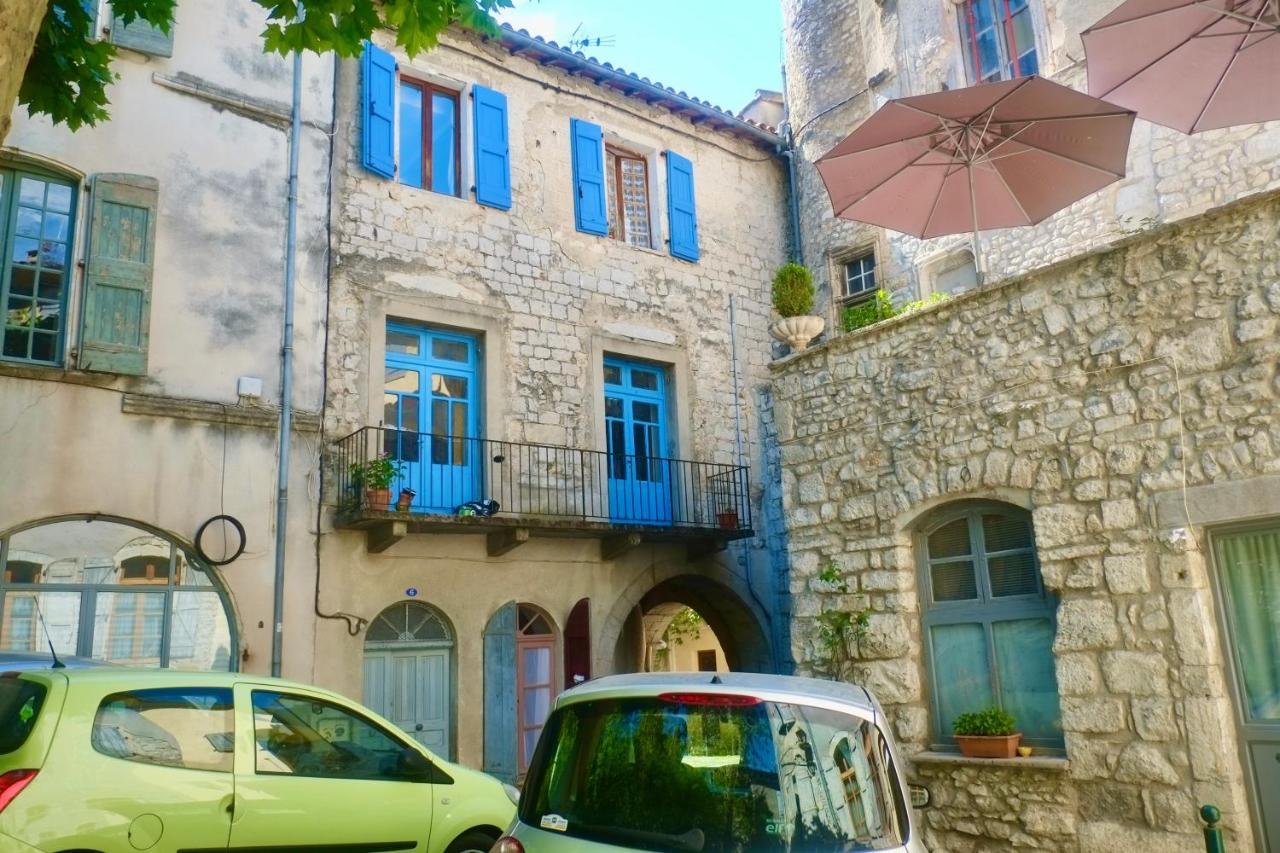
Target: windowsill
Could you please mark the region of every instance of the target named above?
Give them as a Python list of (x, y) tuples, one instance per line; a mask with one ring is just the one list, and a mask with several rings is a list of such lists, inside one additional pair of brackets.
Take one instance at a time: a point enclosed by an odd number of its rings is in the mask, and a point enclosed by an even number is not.
[(1065, 756), (1045, 755), (1034, 755), (1025, 758), (1019, 757), (1010, 759), (994, 758), (973, 758), (954, 753), (931, 751), (923, 751), (911, 757), (911, 762), (918, 765), (981, 767), (1023, 769), (1065, 773), (1070, 770), (1070, 761)]

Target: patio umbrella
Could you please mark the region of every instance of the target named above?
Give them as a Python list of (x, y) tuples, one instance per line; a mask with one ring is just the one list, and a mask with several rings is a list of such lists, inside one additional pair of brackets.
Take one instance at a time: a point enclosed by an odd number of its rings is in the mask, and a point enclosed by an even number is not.
[(1082, 33), (1087, 59), (1090, 93), (1135, 110), (1145, 119), (1189, 133), (1280, 118), (1280, 0), (1129, 0)]
[(978, 230), (1034, 224), (1123, 176), (1134, 113), (1036, 76), (890, 101), (816, 162), (837, 216), (878, 225), (923, 238), (968, 232), (973, 233), (976, 268), (983, 272)]

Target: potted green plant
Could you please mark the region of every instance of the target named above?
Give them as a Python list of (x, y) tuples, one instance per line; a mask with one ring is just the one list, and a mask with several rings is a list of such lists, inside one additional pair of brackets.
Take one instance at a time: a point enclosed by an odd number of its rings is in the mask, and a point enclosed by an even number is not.
[(988, 709), (960, 714), (953, 723), (953, 733), (961, 753), (967, 757), (986, 758), (1014, 758), (1021, 736), (1016, 730), (1016, 722), (1013, 716), (996, 706)]
[(822, 317), (813, 315), (814, 287), (811, 272), (801, 264), (790, 262), (783, 265), (776, 271), (772, 285), (772, 298), (774, 307), (780, 319), (770, 327), (770, 333), (775, 339), (788, 343), (796, 353), (806, 349), (810, 341), (822, 333), (826, 323)]
[(349, 466), (349, 476), (352, 487), (358, 494), (363, 494), (365, 506), (370, 509), (387, 510), (391, 500), (390, 486), (394, 480), (402, 474), (403, 465), (388, 455), (383, 455), (372, 460), (354, 463)]

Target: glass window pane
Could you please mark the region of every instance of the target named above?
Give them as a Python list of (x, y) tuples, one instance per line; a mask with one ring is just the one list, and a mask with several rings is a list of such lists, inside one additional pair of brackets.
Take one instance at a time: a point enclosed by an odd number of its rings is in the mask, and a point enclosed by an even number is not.
[(523, 648), (521, 662), (523, 683), (528, 684), (546, 684), (551, 682), (550, 663), (550, 649), (543, 647)]
[(972, 561), (965, 560), (930, 564), (930, 572), (933, 600), (940, 601), (973, 600), (978, 597), (975, 575)]
[(37, 207), (43, 207), (46, 182), (30, 177), (23, 176), (20, 181), (19, 198), (22, 203)]
[(420, 398), (413, 396), (405, 396), (400, 398), (400, 413), (401, 419), (398, 426), (403, 430), (416, 431), (420, 429)]
[(619, 237), (618, 206), (617, 165), (618, 161), (617, 155), (610, 151), (606, 151), (606, 166), (605, 170), (606, 186), (606, 201), (608, 228), (609, 236), (615, 238)]
[(0, 616), (0, 647), (5, 650), (45, 652), (50, 641), (59, 655), (76, 655), (79, 632), (81, 593), (68, 591), (56, 592), (10, 590), (4, 596), (3, 612)]
[[(29, 297), (34, 295), (36, 276), (35, 270), (21, 267), (14, 267), (11, 272), (10, 289), (10, 308), (12, 309), (17, 303), (11, 298), (16, 295)], [(45, 274), (54, 276), (60, 284), (62, 274), (55, 272)], [(11, 325), (24, 325), (26, 324), (14, 323), (10, 320)]]
[(1037, 580), (1037, 569), (1033, 553), (1025, 553), (989, 558), (988, 565), (992, 597), (1024, 595), (1036, 595), (1039, 591)]
[(625, 239), (629, 244), (648, 248), (650, 244), (649, 234), (650, 220), (646, 173), (644, 160), (632, 158), (620, 158), (622, 176), (623, 204), (625, 219)]
[(72, 191), (70, 186), (58, 184), (49, 184), (47, 192), (46, 206), (48, 210), (66, 213), (70, 211), (72, 196)]
[(252, 692), (256, 773), (379, 781), (414, 781), (404, 775), (401, 758), (408, 748), (388, 732), (339, 706), (319, 699), (256, 690)]
[(14, 247), (11, 259), (16, 263), (30, 264), (35, 265), (39, 260), (39, 244), (37, 239), (33, 238), (17, 237), (14, 241)]
[(1038, 61), (1036, 51), (1032, 50), (1022, 55), (1019, 69), (1021, 76), (1031, 76), (1039, 73)]
[(609, 456), (609, 475), (611, 479), (626, 479), (627, 458), (626, 453), (625, 423), (620, 420), (610, 420), (607, 425), (607, 448)]
[(1000, 706), (1015, 718), (1018, 729), (1026, 738), (1059, 740), (1062, 736), (1053, 654), (1053, 628), (1049, 619), (1030, 619), (994, 623), (992, 627), (1001, 696)]
[(549, 687), (539, 687), (524, 690), (522, 700), (522, 724), (526, 726), (540, 726), (545, 721), (550, 709), (551, 699), (551, 691)]
[(164, 603), (164, 593), (99, 592), (96, 597), (94, 620), (92, 658), (129, 666), (159, 666)]
[[(62, 285), (64, 277), (62, 272), (46, 269), (40, 272), (38, 296), (43, 299), (60, 300), (62, 292)], [(30, 277), (33, 271), (22, 269), (14, 269), (15, 278), (20, 274)]]
[(216, 592), (178, 590), (173, 593), (170, 632), (169, 667), (174, 669), (198, 671), (226, 671), (232, 668), (232, 640), (226, 612), (220, 597)]
[(1225, 535), (1218, 543), (1218, 567), (1226, 594), (1232, 644), (1237, 662), (1247, 715), (1252, 720), (1280, 721), (1280, 529)]
[(91, 737), (93, 748), (98, 752), (111, 757), (142, 763), (197, 770), (232, 772), (234, 752), (234, 724), (232, 690), (223, 688), (164, 688), (109, 695), (99, 707), (94, 720)]
[(968, 518), (960, 518), (947, 524), (930, 534), (927, 541), (929, 558), (934, 560), (947, 557), (964, 556), (971, 554)]
[(981, 517), (985, 549), (987, 553), (1008, 550), (1026, 548), (1032, 546), (1032, 533), (1029, 519), (1026, 515), (985, 514)]
[(2, 352), (4, 356), (19, 358), (27, 358), (30, 340), (30, 333), (20, 330), (10, 329), (5, 332)]
[[(449, 404), (447, 400), (439, 399), (433, 399), (431, 403), (431, 419), (430, 430), (433, 436), (448, 434), (448, 414)], [(433, 437), (431, 444), (431, 463), (436, 464), (449, 464), (449, 442), (443, 439)]]
[(624, 413), (623, 402), (620, 398), (606, 397), (605, 402), (605, 409), (606, 417), (613, 418), (620, 418), (624, 417)]
[(36, 361), (42, 361), (51, 362), (57, 359), (57, 335), (34, 332), (31, 337), (31, 358)]
[(35, 208), (18, 206), (14, 232), (19, 235), (37, 238), (41, 235), (41, 211)]
[(40, 260), (42, 266), (55, 269), (61, 269), (65, 267), (66, 257), (66, 244), (58, 242), (45, 241), (41, 243)]
[(658, 406), (653, 403), (638, 401), (633, 401), (632, 406), (632, 411), (633, 417), (636, 421), (644, 423), (658, 423)]
[(432, 385), (432, 393), (439, 396), (466, 400), (468, 383), (466, 378), (439, 374), (433, 374), (431, 379)]
[(401, 332), (388, 329), (386, 333), (386, 350), (390, 352), (411, 355), (419, 355), (420, 340), (418, 335)]
[(41, 235), (45, 239), (65, 242), (68, 238), (69, 218), (66, 214), (52, 213), (45, 213)]
[(402, 83), (399, 88), (399, 178), (402, 183), (416, 187), (423, 187), (423, 165), (424, 155), (422, 90), (416, 86)]
[[(213, 584), (206, 571), (188, 560), (186, 554), (180, 549), (176, 549), (174, 575), (173, 584), (178, 585), (212, 588)], [(219, 550), (218, 554), (208, 553), (214, 559), (221, 559), (221, 555), (229, 555), (234, 545), (232, 538), (235, 532), (230, 525), (223, 525), (212, 538), (211, 543)], [(207, 531), (205, 536), (210, 536), (212, 531)]]
[(659, 376), (656, 372), (636, 369), (633, 369), (631, 375), (631, 383), (634, 388), (648, 390), (657, 390), (659, 386)]
[(470, 359), (470, 352), (467, 343), (443, 338), (432, 338), (432, 356), (437, 359), (468, 363)]
[(1035, 45), (1031, 14), (1030, 10), (1024, 8), (1023, 10), (1014, 14), (1012, 18), (1012, 27), (1014, 40), (1016, 49), (1011, 51), (1019, 56), (1033, 49)]
[(457, 108), (455, 98), (438, 93), (432, 93), (432, 189), (437, 192), (453, 195), (458, 195), (456, 170), (457, 166), (456, 153), (457, 125), (456, 114)]
[(984, 81), (993, 75), (998, 75), (1000, 70), (1000, 58), (996, 32), (994, 29), (978, 34), (978, 51), (981, 65), (980, 70), (980, 76)]
[(995, 699), (991, 681), (985, 632), (981, 624), (936, 625), (931, 629), (932, 683), (935, 692), (941, 733), (951, 735), (953, 722), (960, 714), (984, 709), (993, 705)]
[(610, 365), (606, 364), (604, 367), (604, 382), (607, 384), (619, 385), (622, 383), (621, 372), (621, 368), (615, 365)]
[(416, 394), (419, 390), (419, 372), (411, 369), (388, 366), (385, 369), (385, 380), (384, 387), (386, 391), (395, 392), (401, 394)]

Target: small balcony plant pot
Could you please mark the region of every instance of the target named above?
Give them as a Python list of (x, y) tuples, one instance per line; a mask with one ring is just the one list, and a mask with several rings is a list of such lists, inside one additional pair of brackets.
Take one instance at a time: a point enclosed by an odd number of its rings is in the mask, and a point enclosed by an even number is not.
[(735, 510), (725, 510), (717, 513), (718, 527), (723, 530), (735, 530), (739, 527), (738, 514)]
[(402, 488), (396, 501), (395, 508), (396, 512), (408, 512), (411, 507), (416, 494), (414, 490), (407, 488)]
[(364, 493), (365, 497), (366, 507), (369, 509), (382, 511), (388, 509), (391, 501), (391, 493), (390, 489), (382, 488), (384, 489), (366, 489)]
[(804, 351), (812, 340), (823, 332), (825, 325), (825, 319), (819, 316), (807, 315), (784, 317), (772, 325), (769, 330), (771, 335), (778, 340), (786, 343), (796, 352)]
[(997, 736), (956, 735), (955, 739), (962, 755), (974, 758), (1014, 758), (1017, 754), (1017, 750), (1022, 734), (1017, 733), (1009, 735)]

